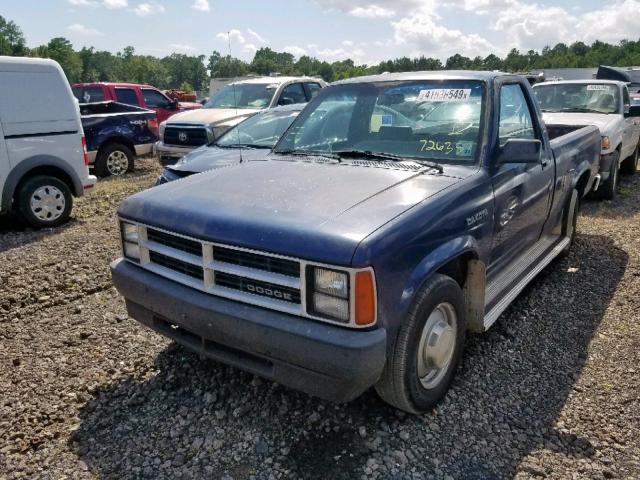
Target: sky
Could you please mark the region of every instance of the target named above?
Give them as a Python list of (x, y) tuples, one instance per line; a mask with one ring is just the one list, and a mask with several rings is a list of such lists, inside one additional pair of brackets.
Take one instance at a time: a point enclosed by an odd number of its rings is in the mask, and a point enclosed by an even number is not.
[(232, 56), (250, 60), (257, 49), (266, 45), (277, 51), (287, 51), (297, 56), (307, 54), (329, 61), (351, 58), (359, 64), (370, 64), (397, 57), (423, 55), (443, 59), (455, 53), (473, 57), (492, 53), (502, 56), (513, 48), (525, 51), (563, 42), (582, 41), (589, 44), (597, 39), (613, 43), (626, 39), (638, 40), (640, 36), (640, 0), (544, 0), (537, 2), (525, 0), (199, 0), (0, 0), (0, 15), (17, 23), (23, 29), (29, 47), (38, 46), (57, 36), (67, 37), (77, 49), (86, 46), (116, 52), (131, 44), (137, 53), (162, 56), (175, 52), (208, 55), (215, 49), (227, 55), (230, 35)]

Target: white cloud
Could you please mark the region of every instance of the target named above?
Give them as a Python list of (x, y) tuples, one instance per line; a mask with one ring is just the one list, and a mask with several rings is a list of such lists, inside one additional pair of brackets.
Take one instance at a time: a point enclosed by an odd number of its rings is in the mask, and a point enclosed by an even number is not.
[(257, 50), (257, 46), (247, 40), (247, 39), (239, 29), (233, 29), (227, 32), (219, 32), (215, 37), (224, 42), (226, 46), (230, 40), (231, 44), (232, 53), (233, 53), (235, 45), (239, 45), (243, 52), (254, 54)]
[(575, 40), (589, 41), (598, 40), (613, 42), (618, 42), (623, 39), (627, 39), (632, 40), (637, 39), (640, 34), (640, 29), (638, 25), (638, 12), (640, 12), (640, 1), (636, 0), (625, 0), (607, 5), (598, 10), (587, 12), (581, 15), (573, 31), (582, 33), (581, 38)]
[(416, 53), (443, 59), (456, 53), (472, 57), (479, 55), (484, 56), (495, 49), (489, 41), (477, 34), (468, 34), (456, 29), (451, 29), (440, 23), (439, 19), (430, 7), (427, 7), (413, 12), (400, 20), (391, 22), (394, 32), (394, 38), (396, 46), (404, 46), (413, 47)]
[(81, 35), (93, 36), (98, 35), (102, 35), (102, 33), (95, 29), (87, 27), (81, 24), (76, 24), (68, 25), (67, 29), (68, 31)]
[(68, 0), (68, 3), (74, 6), (79, 6), (83, 7), (90, 6), (97, 6), (97, 4), (95, 1), (87, 0)]
[(210, 11), (210, 7), (209, 2), (208, 0), (195, 0), (191, 8), (198, 11), (202, 11), (206, 12)]
[(285, 46), (283, 50), (286, 52), (291, 54), (298, 58), (302, 56), (307, 55), (307, 51), (303, 48), (298, 46), (292, 45), (288, 45), (290, 46)]
[(368, 4), (370, 5), (353, 7), (348, 13), (353, 16), (363, 18), (387, 18), (394, 17), (396, 14), (395, 10), (373, 4)]
[(112, 9), (119, 9), (128, 7), (128, 0), (103, 0), (103, 4), (105, 8)]
[(196, 50), (196, 48), (190, 45), (186, 44), (171, 43), (173, 44), (169, 44), (169, 47), (176, 51), (188, 52), (192, 52)]
[(263, 37), (253, 30), (248, 28), (247, 31), (250, 36), (254, 38), (257, 42), (262, 44), (266, 44), (267, 42)]
[(537, 4), (526, 4), (519, 2), (514, 2), (507, 8), (503, 9), (496, 13), (495, 21), (491, 27), (494, 30), (505, 33), (507, 50), (511, 48), (536, 49), (549, 45), (554, 45), (559, 42), (566, 41), (573, 35), (569, 33), (575, 30), (575, 18), (562, 7), (548, 7)]
[(139, 16), (147, 16), (159, 13), (164, 13), (165, 9), (164, 6), (155, 2), (148, 2), (144, 3), (139, 3), (133, 10), (134, 13)]

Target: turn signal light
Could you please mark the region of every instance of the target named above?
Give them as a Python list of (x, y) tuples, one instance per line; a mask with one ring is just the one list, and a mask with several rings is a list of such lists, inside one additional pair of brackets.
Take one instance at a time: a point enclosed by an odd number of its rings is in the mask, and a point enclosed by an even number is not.
[(375, 289), (373, 277), (371, 271), (362, 271), (356, 273), (355, 278), (355, 324), (362, 326), (371, 324), (375, 322), (376, 314), (376, 306)]

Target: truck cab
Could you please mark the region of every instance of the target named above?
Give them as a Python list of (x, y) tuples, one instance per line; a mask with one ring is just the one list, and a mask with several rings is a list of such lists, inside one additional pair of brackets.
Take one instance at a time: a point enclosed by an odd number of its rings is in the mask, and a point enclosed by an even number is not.
[(528, 81), (523, 77), (493, 72), (444, 71), (387, 74), (340, 81), (322, 90), (302, 111), (268, 157), (226, 166), (142, 192), (127, 199), (119, 208), (123, 257), (111, 264), (114, 285), (125, 298), (130, 317), (200, 353), (314, 395), (340, 402), (352, 400), (372, 386), (390, 405), (415, 414), (435, 406), (447, 392), (461, 359), (466, 331), (487, 331), (530, 281), (555, 258), (567, 252), (574, 239), (580, 203), (597, 178), (601, 139), (595, 126), (548, 132)]
[(155, 87), (147, 85), (124, 83), (99, 82), (95, 83), (81, 83), (72, 85), (73, 93), (80, 103), (90, 103), (108, 101), (113, 101), (156, 111), (158, 122), (163, 122), (173, 115), (182, 111), (202, 108), (202, 105), (196, 102), (177, 102)]

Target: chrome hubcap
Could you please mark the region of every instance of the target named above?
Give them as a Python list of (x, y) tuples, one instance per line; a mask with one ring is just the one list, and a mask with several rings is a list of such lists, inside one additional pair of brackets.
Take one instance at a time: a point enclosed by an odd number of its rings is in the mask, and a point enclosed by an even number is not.
[(124, 152), (116, 150), (109, 155), (106, 162), (107, 169), (111, 175), (117, 176), (122, 175), (127, 171), (128, 165), (128, 157)]
[(448, 370), (452, 360), (456, 344), (457, 326), (457, 318), (454, 307), (449, 303), (443, 302), (436, 307), (427, 320), (422, 332), (417, 353), (417, 372), (424, 389), (430, 389), (436, 387), (445, 375)]
[(61, 190), (54, 186), (42, 186), (33, 193), (30, 200), (30, 207), (32, 212), (38, 219), (49, 222), (54, 221), (62, 215), (65, 209), (66, 204), (66, 200)]

